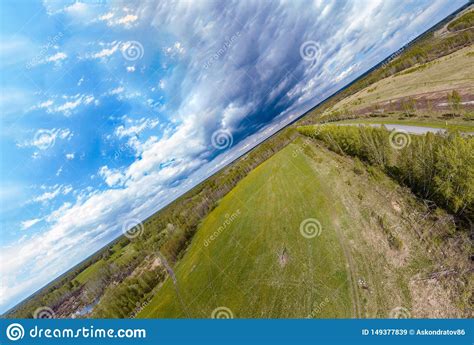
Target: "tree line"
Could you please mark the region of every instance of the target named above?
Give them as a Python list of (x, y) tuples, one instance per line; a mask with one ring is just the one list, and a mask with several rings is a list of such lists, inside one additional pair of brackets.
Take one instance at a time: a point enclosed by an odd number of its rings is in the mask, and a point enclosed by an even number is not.
[(319, 126), (307, 126), (299, 127), (298, 131), (305, 135), (323, 141), (332, 150), (338, 153), (350, 155), (379, 168), (392, 177), (408, 187), (416, 194), (421, 197), (432, 201), (462, 219), (472, 222), (474, 215), (474, 139), (470, 136), (463, 136), (455, 132), (443, 134), (410, 135), (404, 132), (396, 131), (389, 131), (383, 127), (323, 125)]

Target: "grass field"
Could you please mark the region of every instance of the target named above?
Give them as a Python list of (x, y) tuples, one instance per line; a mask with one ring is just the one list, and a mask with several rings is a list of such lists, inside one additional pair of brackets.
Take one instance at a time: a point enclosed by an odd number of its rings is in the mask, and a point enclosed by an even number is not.
[(419, 65), (390, 77), (383, 79), (344, 99), (335, 105), (331, 110), (340, 110), (347, 106), (350, 110), (355, 110), (366, 107), (372, 104), (386, 102), (392, 100), (413, 96), (427, 94), (446, 96), (446, 93), (451, 90), (457, 90), (470, 95), (474, 94), (474, 46), (469, 46), (449, 55), (423, 65)]
[[(350, 277), (344, 261), (334, 259), (345, 256), (335, 231), (330, 231), (332, 206), (322, 195), (323, 191), (304, 155), (291, 159), (292, 149), (297, 147), (292, 145), (257, 168), (221, 201), (220, 205), (204, 221), (188, 253), (177, 269), (182, 305), (176, 297), (173, 283), (169, 279), (142, 316), (183, 317), (209, 317), (216, 307), (225, 306), (241, 317), (303, 317), (328, 296), (331, 300), (324, 315), (328, 317), (352, 317), (352, 306)], [(308, 218), (316, 218), (321, 222), (323, 230), (321, 236), (311, 239), (304, 238), (299, 231), (300, 222)], [(206, 247), (205, 243), (214, 231), (224, 224), (227, 216), (237, 215), (236, 219)], [(287, 262), (278, 257), (286, 250)]]
[[(210, 317), (216, 308), (225, 307), (225, 312), (241, 318), (364, 317), (387, 317), (393, 308), (405, 308), (414, 316), (459, 315), (442, 286), (429, 287), (441, 295), (431, 307), (424, 305), (423, 300), (426, 296), (423, 286), (414, 285), (412, 278), (434, 270), (435, 251), (428, 253), (423, 242), (417, 239), (414, 230), (399, 221), (410, 211), (410, 221), (423, 225), (421, 230), (434, 227), (432, 223), (418, 221), (417, 205), (414, 198), (381, 173), (356, 170), (352, 160), (341, 157), (300, 138), (258, 167), (236, 186), (203, 221), (187, 252), (174, 269), (175, 280), (169, 278), (152, 293), (153, 297), (137, 316), (145, 318)], [(314, 218), (321, 224), (319, 236), (305, 238), (300, 231), (301, 222)], [(395, 237), (398, 243), (397, 249), (390, 244)], [(441, 227), (439, 231), (449, 231)]]
[(100, 260), (86, 268), (85, 270), (80, 273), (76, 276), (75, 280), (82, 284), (86, 283), (90, 278), (92, 275), (97, 274), (101, 267), (104, 267), (105, 263), (104, 260)]

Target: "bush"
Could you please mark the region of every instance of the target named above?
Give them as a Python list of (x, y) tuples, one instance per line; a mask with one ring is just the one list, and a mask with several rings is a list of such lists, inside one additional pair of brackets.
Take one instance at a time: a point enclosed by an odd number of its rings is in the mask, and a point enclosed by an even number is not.
[(363, 126), (344, 126), (326, 125), (324, 126), (306, 126), (298, 128), (299, 132), (305, 135), (324, 141), (330, 149), (336, 152), (353, 156), (371, 164), (367, 170), (375, 177), (378, 168), (412, 189), (412, 191), (423, 198), (434, 201), (452, 213), (472, 219), (474, 215), (474, 139), (470, 137), (464, 137), (457, 133), (444, 134), (410, 135), (405, 137), (406, 141), (404, 145), (394, 142), (390, 132), (384, 128), (378, 128)]
[(447, 28), (448, 28), (448, 30), (452, 32), (461, 30), (474, 26), (474, 11), (469, 11), (471, 12), (466, 13), (450, 23)]
[(460, 94), (455, 90), (453, 90), (452, 93), (448, 93), (447, 97), (448, 101), (449, 104), (454, 114), (456, 114), (460, 112), (461, 108), (461, 103), (462, 99)]
[(150, 271), (147, 270), (141, 273), (139, 276), (126, 278), (124, 282), (116, 287), (111, 289), (108, 289), (93, 312), (93, 317), (108, 318), (128, 318), (137, 308), (141, 303), (146, 295), (153, 290), (153, 289), (157, 284), (165, 279), (165, 273), (163, 267), (158, 267)]
[(363, 163), (356, 157), (355, 160), (353, 169), (354, 173), (358, 175), (362, 175), (365, 170)]

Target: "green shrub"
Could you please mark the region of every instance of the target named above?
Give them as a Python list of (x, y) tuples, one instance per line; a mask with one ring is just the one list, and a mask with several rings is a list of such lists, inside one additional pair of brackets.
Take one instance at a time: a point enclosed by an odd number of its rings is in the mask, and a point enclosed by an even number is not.
[(356, 157), (354, 162), (354, 166), (353, 169), (354, 173), (358, 175), (362, 175), (364, 173), (365, 169), (365, 168), (362, 162)]
[(466, 13), (455, 20), (453, 21), (447, 26), (448, 30), (452, 32), (462, 30), (474, 26), (474, 11), (469, 11), (471, 12)]
[(364, 126), (344, 126), (327, 125), (323, 126), (306, 126), (297, 128), (303, 134), (321, 140), (332, 150), (339, 153), (351, 155), (371, 164), (366, 170), (376, 179), (381, 170), (411, 188), (413, 192), (422, 197), (436, 202), (452, 213), (472, 219), (474, 214), (474, 139), (470, 137), (464, 137), (457, 133), (443, 134), (410, 135), (406, 134), (406, 142), (402, 145), (394, 141), (390, 132), (384, 128), (379, 128)]

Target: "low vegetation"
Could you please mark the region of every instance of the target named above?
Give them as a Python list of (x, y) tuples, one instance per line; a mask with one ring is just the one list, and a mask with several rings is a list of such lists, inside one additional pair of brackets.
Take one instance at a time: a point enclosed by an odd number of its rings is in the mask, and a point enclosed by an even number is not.
[(448, 30), (452, 32), (457, 31), (463, 30), (474, 26), (474, 11), (470, 11), (462, 15), (458, 18), (451, 22), (447, 27)]
[[(414, 317), (460, 317), (468, 313), (471, 283), (466, 280), (469, 261), (465, 251), (466, 234), (454, 231), (450, 216), (440, 209), (430, 209), (376, 167), (329, 151), (315, 141), (301, 136), (255, 169), (236, 186), (202, 222), (185, 254), (173, 268), (173, 275), (165, 281), (136, 316), (144, 318), (209, 318), (216, 309), (223, 307), (236, 318), (361, 318), (388, 317), (394, 308), (403, 307)], [(429, 297), (434, 291), (440, 296), (433, 300)], [(432, 275), (441, 276), (434, 281)], [(444, 276), (446, 269), (451, 275)]]
[(456, 133), (445, 135), (429, 133), (423, 136), (411, 135), (401, 132), (390, 132), (383, 128), (378, 128), (363, 126), (347, 126), (323, 125), (321, 126), (307, 126), (298, 128), (300, 133), (324, 141), (330, 149), (336, 152), (353, 156), (380, 168), (391, 176), (409, 187), (418, 195), (425, 199), (429, 199), (444, 207), (451, 212), (460, 216), (473, 219), (474, 215), (474, 140), (470, 137), (464, 137)]
[[(337, 103), (346, 98), (357, 93), (362, 90), (370, 87), (372, 95), (375, 90), (373, 84), (385, 78), (405, 73), (420, 72), (437, 59), (446, 56), (463, 48), (472, 45), (474, 41), (474, 28), (470, 27), (465, 30), (459, 30), (446, 35), (435, 35), (436, 30), (440, 30), (447, 23), (440, 23), (435, 29), (419, 37), (408, 46), (402, 48), (391, 56), (378, 68), (365, 75), (337, 94), (332, 97), (312, 111), (299, 122), (300, 125), (307, 125), (319, 120), (319, 118), (322, 114), (335, 107)], [(332, 115), (345, 117), (348, 114), (341, 107)], [(474, 13), (472, 6), (465, 15), (460, 18), (470, 18)], [(465, 69), (470, 66), (464, 66)]]

